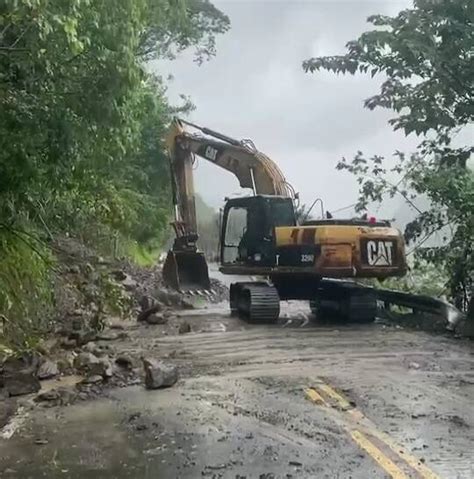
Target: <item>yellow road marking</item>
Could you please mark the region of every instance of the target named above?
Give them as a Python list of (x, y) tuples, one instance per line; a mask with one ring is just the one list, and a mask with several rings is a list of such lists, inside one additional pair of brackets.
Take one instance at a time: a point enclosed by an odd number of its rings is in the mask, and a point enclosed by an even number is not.
[(323, 398), (314, 388), (309, 388), (305, 390), (305, 392), (306, 396), (312, 401), (317, 404), (322, 404), (327, 405), (326, 401)]
[(350, 432), (350, 434), (353, 440), (373, 458), (393, 479), (408, 479), (408, 476), (392, 461), (379, 449), (363, 434), (359, 430), (354, 430)]
[(388, 435), (373, 428), (373, 435), (383, 442), (393, 451), (401, 458), (411, 467), (418, 472), (423, 479), (440, 479), (440, 477), (432, 471), (418, 459), (401, 446), (393, 441)]
[(341, 409), (345, 411), (350, 409), (353, 407), (352, 406), (348, 400), (347, 400), (328, 385), (326, 384), (322, 384), (318, 386), (320, 387), (319, 388), (330, 397), (336, 401)]
[[(326, 406), (331, 406), (324, 397), (325, 395), (337, 403), (338, 408), (345, 415), (349, 416), (357, 422), (357, 426), (386, 445), (389, 448), (424, 479), (440, 479), (440, 477), (431, 470), (417, 458), (404, 448), (398, 444), (387, 434), (378, 430), (375, 424), (358, 409), (351, 404), (344, 396), (336, 391), (329, 385), (321, 383), (314, 387), (306, 390), (306, 394), (314, 403)], [(357, 432), (356, 436), (360, 439), (361, 432), (353, 429), (346, 423), (344, 427), (347, 429), (353, 439), (370, 454), (371, 453), (355, 439), (353, 433)], [(365, 440), (369, 442), (374, 451), (378, 451), (383, 454), (376, 446), (371, 443), (369, 439), (363, 436)], [(405, 475), (398, 477), (406, 477)], [(385, 458), (389, 461), (391, 459)]]
[(364, 419), (363, 414), (357, 409), (346, 399), (340, 394), (327, 384), (320, 384), (318, 387), (328, 396), (335, 400), (342, 411), (347, 411), (355, 420), (359, 421)]

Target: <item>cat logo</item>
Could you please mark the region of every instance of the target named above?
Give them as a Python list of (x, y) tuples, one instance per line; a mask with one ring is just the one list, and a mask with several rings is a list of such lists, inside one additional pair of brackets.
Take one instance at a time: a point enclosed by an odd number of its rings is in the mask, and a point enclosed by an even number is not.
[(211, 146), (207, 146), (205, 150), (205, 157), (210, 160), (214, 162), (215, 162), (217, 157), (218, 151), (217, 149)]
[(394, 253), (393, 249), (394, 245), (393, 241), (369, 240), (366, 245), (367, 251), (367, 261), (370, 266), (393, 266)]

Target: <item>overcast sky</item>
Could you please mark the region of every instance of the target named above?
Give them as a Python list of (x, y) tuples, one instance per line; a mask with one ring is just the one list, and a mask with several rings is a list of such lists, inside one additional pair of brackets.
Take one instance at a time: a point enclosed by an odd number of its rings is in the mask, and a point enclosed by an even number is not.
[[(390, 155), (397, 149), (412, 151), (417, 141), (393, 132), (386, 122), (393, 115), (387, 111), (370, 111), (363, 108), (363, 100), (377, 92), (380, 78), (372, 80), (367, 76), (345, 77), (327, 73), (305, 74), (301, 66), (302, 61), (313, 56), (343, 53), (345, 44), (370, 27), (365, 21), (368, 16), (375, 13), (394, 14), (410, 5), (410, 1), (337, 1), (277, 1), (215, 0), (215, 4), (231, 18), (231, 30), (217, 39), (217, 56), (200, 67), (193, 63), (191, 54), (184, 54), (174, 61), (158, 64), (160, 74), (174, 76), (169, 86), (170, 98), (177, 99), (179, 94), (188, 94), (197, 108), (190, 118), (194, 122), (237, 138), (251, 138), (258, 148), (277, 162), (288, 180), (300, 194), (304, 203), (311, 203), (315, 197), (322, 197), (327, 210), (334, 210), (354, 202), (358, 186), (349, 174), (335, 170), (336, 163), (344, 156), (351, 158), (359, 149), (368, 154)], [(222, 205), (224, 197), (241, 191), (236, 179), (232, 175), (201, 159), (196, 172), (196, 188), (207, 203), (217, 208)], [(393, 214), (393, 206), (385, 205), (384, 215)]]

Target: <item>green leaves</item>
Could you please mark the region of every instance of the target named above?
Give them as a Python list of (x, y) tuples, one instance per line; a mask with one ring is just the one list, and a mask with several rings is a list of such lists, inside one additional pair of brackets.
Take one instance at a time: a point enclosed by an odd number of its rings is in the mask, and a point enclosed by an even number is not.
[(36, 238), (35, 231), (11, 227), (6, 225), (0, 225), (0, 250), (2, 254), (0, 258), (0, 320), (3, 324), (3, 330), (0, 335), (0, 349), (10, 347), (24, 349), (28, 349), (32, 347), (38, 332), (47, 326), (51, 303), (51, 286), (49, 274), (52, 263), (45, 245)]
[[(351, 163), (343, 159), (336, 167), (355, 175), (360, 188), (357, 208), (360, 212), (372, 202), (381, 202), (387, 196), (398, 195), (408, 202), (417, 214), (416, 218), (406, 226), (405, 235), (408, 242), (418, 242), (415, 251), (426, 259), (448, 271), (451, 294), (461, 307), (466, 307), (474, 282), (474, 173), (466, 167), (467, 161), (473, 154), (472, 135), (467, 145), (459, 145), (458, 133), (471, 128), (474, 118), (474, 3), (461, 0), (414, 0), (414, 8), (401, 11), (396, 17), (374, 15), (367, 19), (376, 29), (362, 34), (358, 39), (348, 43), (346, 55), (312, 58), (305, 61), (302, 66), (306, 72), (316, 72), (322, 69), (344, 74), (368, 73), (372, 76), (382, 73), (386, 78), (381, 85), (379, 94), (365, 100), (365, 108), (385, 108), (393, 110), (397, 115), (389, 121), (395, 130), (400, 129), (407, 135), (414, 133), (422, 139), (416, 154), (407, 157), (397, 151), (395, 165), (388, 171), (383, 167), (384, 159), (379, 157), (365, 158), (359, 151)], [(436, 232), (449, 226), (450, 230), (445, 234), (446, 246), (421, 250), (423, 243)], [(431, 206), (427, 211), (420, 211), (413, 200), (419, 194), (429, 199)]]
[[(167, 194), (164, 160), (160, 137), (173, 110), (164, 97), (164, 87), (145, 70), (142, 61), (148, 55), (141, 50), (144, 40), (155, 58), (172, 50), (176, 52), (193, 45), (209, 56), (213, 54), (214, 36), (228, 28), (228, 19), (208, 1), (139, 0), (132, 2), (93, 2), (82, 0), (52, 2), (48, 0), (8, 0), (2, 8), (0, 46), (0, 99), (2, 111), (0, 122), (0, 197), (3, 206), (12, 199), (17, 209), (30, 208), (24, 193), (32, 191), (52, 207), (61, 209), (59, 202), (64, 202), (66, 212), (71, 210), (65, 198), (71, 193), (76, 209), (98, 213), (108, 208), (91, 207), (91, 198), (109, 190), (109, 184), (127, 190), (134, 189), (152, 197)], [(149, 178), (133, 185), (130, 181), (144, 174)], [(111, 215), (99, 213), (109, 221)]]
[[(33, 231), (42, 239), (59, 232), (78, 236), (110, 253), (111, 238), (120, 237), (126, 243), (133, 243), (145, 248), (154, 248), (163, 241), (171, 208), (167, 164), (162, 138), (175, 109), (166, 99), (164, 82), (149, 73), (144, 64), (147, 59), (173, 55), (189, 47), (195, 48), (197, 58), (209, 58), (214, 54), (215, 36), (229, 29), (229, 20), (207, 0), (141, 0), (112, 2), (83, 0), (5, 0), (0, 8), (0, 176), (0, 224)], [(0, 314), (7, 312), (16, 320), (30, 312), (25, 305), (11, 295), (32, 283), (27, 276), (35, 277), (33, 260), (24, 243), (16, 247), (19, 238), (8, 236), (0, 227), (0, 258), (17, 258), (10, 263), (0, 262)], [(26, 277), (14, 268), (25, 268)], [(13, 310), (10, 303), (17, 305), (18, 309)]]
[(395, 118), (392, 123), (396, 129), (402, 129), (407, 133), (424, 134), (431, 130), (439, 132), (444, 128), (452, 128), (460, 124), (466, 124), (473, 119), (474, 63), (472, 56), (474, 45), (474, 7), (471, 1), (453, 0), (448, 2), (416, 1), (414, 9), (401, 11), (396, 17), (378, 16), (369, 17), (368, 21), (380, 28), (364, 33), (357, 40), (347, 43), (347, 55), (312, 58), (302, 63), (305, 71), (313, 72), (322, 69), (339, 73), (369, 73), (373, 76), (378, 73), (383, 73), (389, 78), (382, 86), (380, 94), (366, 100), (366, 106), (372, 109), (378, 107), (393, 109), (398, 112), (408, 109), (409, 113)]
[(137, 54), (144, 60), (151, 60), (162, 57), (173, 59), (182, 51), (190, 47), (194, 47), (195, 55), (195, 61), (199, 64), (215, 55), (215, 39), (217, 35), (225, 33), (230, 27), (229, 18), (219, 10), (208, 0), (173, 1), (163, 0), (147, 1), (146, 14), (147, 24), (140, 37)]

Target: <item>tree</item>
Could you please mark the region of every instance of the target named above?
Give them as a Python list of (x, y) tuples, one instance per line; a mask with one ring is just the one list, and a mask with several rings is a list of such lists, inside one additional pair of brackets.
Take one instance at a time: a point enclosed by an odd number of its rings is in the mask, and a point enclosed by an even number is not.
[(171, 210), (167, 163), (162, 138), (170, 120), (177, 110), (166, 98), (166, 84), (147, 70), (145, 61), (172, 55), (189, 47), (195, 47), (198, 62), (210, 57), (215, 53), (215, 36), (229, 29), (229, 19), (207, 0), (131, 0), (111, 2), (84, 0), (4, 0), (0, 7), (0, 185), (0, 316), (9, 321), (37, 316), (35, 308), (44, 296), (32, 294), (34, 289), (48, 290), (44, 260), (50, 256), (48, 241), (53, 235), (65, 233), (79, 237), (108, 253), (113, 238), (118, 236), (125, 245), (129, 242), (147, 247), (157, 247), (164, 235)]
[(220, 233), (219, 229), (220, 225), (220, 213), (208, 205), (198, 193), (195, 196), (197, 223), (197, 229), (199, 236), (198, 245), (205, 255), (208, 261), (214, 262), (219, 255), (219, 239)]
[[(394, 129), (402, 129), (406, 135), (414, 134), (421, 138), (418, 150), (409, 156), (396, 151), (397, 162), (393, 168), (387, 169), (385, 159), (381, 157), (365, 158), (360, 151), (351, 162), (341, 161), (337, 167), (355, 174), (360, 185), (359, 210), (364, 209), (369, 201), (381, 201), (384, 195), (401, 195), (416, 211), (416, 219), (405, 227), (406, 242), (418, 241), (419, 248), (435, 232), (450, 227), (445, 246), (440, 248), (416, 249), (418, 253), (448, 271), (451, 295), (458, 305), (465, 307), (474, 279), (474, 179), (472, 170), (466, 167), (467, 160), (473, 154), (472, 134), (467, 144), (459, 144), (458, 133), (472, 127), (474, 106), (474, 3), (462, 0), (415, 0), (413, 8), (404, 10), (394, 17), (374, 15), (367, 20), (376, 27), (347, 44), (347, 54), (314, 58), (305, 61), (302, 66), (307, 73), (322, 70), (345, 74), (368, 73), (372, 76), (379, 75), (383, 78), (379, 94), (365, 100), (365, 107), (372, 109), (380, 107), (395, 110), (396, 116), (389, 121)], [(417, 210), (414, 197), (421, 194), (428, 198), (431, 206), (425, 211)]]
[[(195, 47), (195, 61), (199, 64), (215, 55), (216, 51), (215, 44), (215, 36), (226, 32), (230, 26), (230, 22), (227, 16), (218, 9), (208, 0), (197, 0), (185, 1), (181, 0), (175, 5), (165, 0), (158, 2), (149, 2), (147, 17), (148, 23), (141, 36), (139, 46), (138, 53), (143, 59), (150, 60), (160, 57), (174, 59), (176, 54), (190, 47)], [(167, 21), (163, 22), (163, 12), (166, 12)]]

